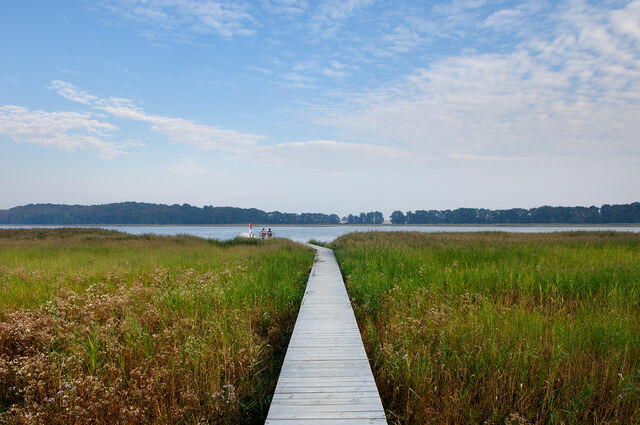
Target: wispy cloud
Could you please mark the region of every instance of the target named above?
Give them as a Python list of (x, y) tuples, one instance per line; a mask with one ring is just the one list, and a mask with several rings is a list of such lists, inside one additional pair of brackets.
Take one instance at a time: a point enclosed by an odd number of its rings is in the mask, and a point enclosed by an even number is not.
[(262, 3), (263, 9), (264, 9), (273, 14), (280, 15), (287, 17), (292, 18), (296, 17), (305, 12), (309, 6), (308, 2), (303, 0), (263, 0)]
[(313, 34), (323, 37), (331, 37), (336, 35), (340, 29), (349, 18), (360, 10), (372, 4), (374, 0), (325, 0), (315, 11), (310, 21), (310, 28)]
[(105, 140), (111, 132), (117, 129), (114, 125), (97, 119), (90, 113), (68, 112), (49, 112), (38, 110), (31, 110), (23, 107), (12, 105), (2, 105), (0, 109), (0, 134), (6, 135), (18, 142), (49, 146), (73, 152), (79, 149), (94, 151), (100, 156), (109, 159), (125, 153), (121, 145)]
[[(347, 104), (337, 105), (317, 121), (352, 135), (379, 142), (400, 144), (419, 151), (448, 155), (452, 152), (478, 158), (498, 156), (609, 155), (613, 152), (623, 156), (640, 149), (640, 121), (636, 118), (640, 105), (640, 32), (636, 29), (640, 18), (640, 0), (633, 0), (622, 9), (613, 11), (593, 6), (585, 1), (575, 0), (547, 18), (554, 24), (550, 34), (542, 34), (522, 42), (508, 53), (462, 54), (433, 62), (430, 66), (416, 70), (405, 78), (392, 84), (353, 96)], [(479, 7), (483, 2), (455, 2), (458, 7)]]
[[(432, 156), (408, 151), (397, 148), (367, 143), (357, 143), (329, 140), (318, 140), (289, 142), (267, 145), (261, 144), (262, 136), (200, 124), (190, 120), (146, 113), (142, 108), (129, 99), (113, 97), (101, 98), (80, 90), (70, 83), (59, 81), (53, 81), (50, 87), (67, 99), (93, 108), (117, 119), (150, 123), (150, 130), (164, 135), (175, 142), (194, 147), (201, 150), (211, 150), (226, 153), (232, 158), (244, 161), (248, 160), (268, 166), (278, 166), (282, 165), (298, 167), (308, 170), (322, 171), (343, 169), (362, 170), (374, 166), (385, 169), (410, 164), (420, 164), (433, 160)], [(169, 169), (173, 174), (192, 175), (208, 173), (207, 169), (190, 159), (174, 163)], [(335, 69), (343, 66), (337, 62), (332, 64)], [(107, 129), (116, 128), (109, 124), (105, 124)], [(309, 81), (304, 78), (300, 82)]]
[(415, 2), (403, 6), (402, 11), (388, 12), (379, 18), (381, 32), (364, 41), (363, 49), (379, 59), (383, 59), (388, 64), (388, 58), (419, 52), (425, 55), (442, 52), (441, 45), (450, 43), (463, 44), (465, 48), (470, 50), (491, 45), (494, 50), (506, 45), (510, 46), (537, 33), (541, 33), (543, 28), (548, 28), (549, 16), (556, 6), (545, 0), (529, 0), (512, 7), (504, 8), (505, 2), (491, 2), (483, 0), (462, 1), (454, 0), (437, 2), (432, 6), (425, 3)]
[(319, 67), (319, 71), (323, 76), (335, 79), (341, 79), (345, 78), (349, 76), (359, 68), (355, 65), (346, 64), (336, 60), (330, 60), (325, 67)]
[(434, 12), (439, 13), (443, 15), (458, 15), (471, 12), (477, 10), (488, 3), (488, 0), (453, 0), (449, 2), (444, 2), (437, 4), (433, 7)]
[(470, 32), (473, 32), (475, 27), (479, 26), (485, 13), (486, 6), (490, 3), (486, 0), (454, 0), (450, 2), (441, 2), (433, 6), (431, 13), (434, 16), (432, 22), (438, 23), (431, 28), (436, 31), (432, 34), (439, 38), (444, 37), (463, 37)]
[(373, 4), (374, 0), (325, 0), (320, 7), (317, 15), (325, 19), (332, 20), (344, 20), (362, 8)]
[(350, 76), (360, 68), (358, 66), (345, 63), (332, 59), (314, 58), (309, 60), (296, 62), (292, 65), (291, 72), (282, 75), (284, 86), (294, 88), (301, 88), (305, 89), (318, 87), (318, 81), (324, 79), (339, 80), (344, 79)]
[(119, 129), (115, 124), (108, 122), (107, 118), (148, 123), (151, 131), (162, 134), (170, 140), (203, 150), (212, 150), (237, 154), (256, 145), (263, 136), (197, 123), (191, 120), (146, 113), (144, 109), (128, 98), (111, 97), (103, 98), (88, 93), (67, 82), (55, 80), (48, 86), (67, 100), (90, 107), (94, 111), (64, 111), (50, 112), (30, 109), (13, 105), (0, 105), (0, 134), (10, 136), (14, 141), (50, 146), (69, 151), (81, 149), (94, 151), (101, 157), (110, 159), (125, 153), (125, 148), (133, 144), (115, 143), (110, 141), (113, 132)]
[(256, 135), (197, 123), (191, 120), (146, 113), (142, 108), (129, 99), (113, 97), (103, 98), (96, 97), (78, 89), (70, 83), (59, 81), (53, 81), (51, 85), (60, 95), (72, 101), (89, 105), (98, 110), (103, 111), (118, 119), (145, 122), (151, 124), (151, 130), (162, 134), (174, 142), (189, 145), (199, 149), (214, 150), (229, 152), (235, 152), (240, 149), (255, 145), (263, 136)]
[(243, 2), (238, 2), (203, 0), (106, 0), (99, 3), (102, 7), (125, 20), (138, 26), (142, 35), (152, 39), (161, 39), (168, 42), (174, 35), (183, 36), (190, 34), (206, 34), (211, 33), (227, 38), (249, 35), (255, 33), (256, 20), (248, 11), (249, 6)]
[(58, 80), (53, 80), (48, 88), (55, 90), (58, 94), (67, 99), (76, 102), (84, 104), (89, 105), (97, 101), (97, 97), (91, 95), (85, 92), (79, 90), (74, 86), (70, 83)]
[(295, 88), (308, 88), (315, 87), (316, 78), (308, 76), (296, 71), (282, 75), (283, 81), (282, 85), (286, 87)]
[(483, 20), (480, 26), (483, 28), (489, 28), (498, 31), (507, 31), (518, 34), (525, 34), (529, 31), (536, 31), (536, 24), (544, 22), (544, 17), (540, 14), (547, 14), (553, 9), (550, 3), (546, 0), (530, 0), (511, 8), (499, 9), (495, 11)]
[(414, 49), (417, 46), (424, 42), (424, 35), (419, 31), (407, 25), (397, 25), (390, 33), (384, 34), (381, 38), (382, 43), (385, 45), (385, 49), (378, 49), (378, 52), (384, 55), (403, 53), (407, 53)]
[(245, 68), (248, 69), (246, 70), (257, 72), (264, 75), (269, 75), (273, 74), (273, 70), (272, 70), (268, 68), (256, 66), (250, 66)]

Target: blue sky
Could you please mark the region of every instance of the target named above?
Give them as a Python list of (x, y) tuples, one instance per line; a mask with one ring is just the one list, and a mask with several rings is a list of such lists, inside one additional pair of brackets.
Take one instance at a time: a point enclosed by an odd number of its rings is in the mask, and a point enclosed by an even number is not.
[(640, 0), (498, 1), (271, 0), (239, 1), (163, 0), (9, 1), (0, 4), (0, 208), (39, 202), (94, 204), (129, 200), (200, 205), (255, 207), (267, 210), (335, 212), (341, 214), (378, 209), (383, 211), (469, 207), (505, 208), (547, 205), (585, 205), (639, 201), (640, 188)]

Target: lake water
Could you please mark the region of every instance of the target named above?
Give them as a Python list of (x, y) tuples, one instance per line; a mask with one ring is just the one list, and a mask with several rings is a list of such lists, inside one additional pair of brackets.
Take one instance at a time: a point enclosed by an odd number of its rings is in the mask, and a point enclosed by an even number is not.
[[(354, 232), (381, 231), (414, 231), (430, 233), (441, 232), (464, 232), (495, 231), (525, 233), (571, 231), (583, 230), (588, 231), (615, 231), (640, 232), (640, 225), (632, 226), (425, 226), (394, 226), (388, 225), (366, 226), (341, 225), (337, 226), (278, 226), (272, 227), (276, 237), (288, 238), (300, 242), (306, 242), (312, 239), (324, 242), (330, 242), (344, 234)], [(139, 226), (135, 225), (123, 226), (56, 226), (0, 225), (0, 228), (26, 228), (41, 227), (45, 228), (68, 227), (94, 227), (120, 231), (138, 235), (146, 233), (165, 235), (187, 234), (210, 239), (227, 240), (240, 236), (248, 236), (248, 226)], [(253, 228), (253, 233), (257, 236), (261, 228)]]

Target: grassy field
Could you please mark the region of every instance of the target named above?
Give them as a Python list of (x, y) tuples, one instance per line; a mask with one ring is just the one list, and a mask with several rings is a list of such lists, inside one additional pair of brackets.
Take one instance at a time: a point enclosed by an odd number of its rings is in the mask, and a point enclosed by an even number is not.
[(390, 422), (407, 424), (640, 424), (640, 234), (575, 232), (548, 234), (464, 233), (446, 234), (403, 233), (352, 233), (333, 242)]
[(50, 424), (119, 423), (224, 424), (263, 423), (314, 256), (312, 250), (285, 240), (220, 243), (187, 236), (168, 237), (131, 235), (103, 230), (63, 229), (0, 230), (0, 423)]

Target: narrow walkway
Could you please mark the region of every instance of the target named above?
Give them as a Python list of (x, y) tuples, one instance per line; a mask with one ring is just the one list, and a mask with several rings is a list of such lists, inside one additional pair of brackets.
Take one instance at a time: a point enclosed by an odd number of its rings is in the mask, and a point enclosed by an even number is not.
[(311, 246), (317, 250), (317, 260), (312, 269), (302, 303), (266, 421), (266, 425), (320, 424), (355, 425), (373, 424), (378, 425), (387, 424), (383, 408), (341, 274), (332, 250), (317, 246)]

